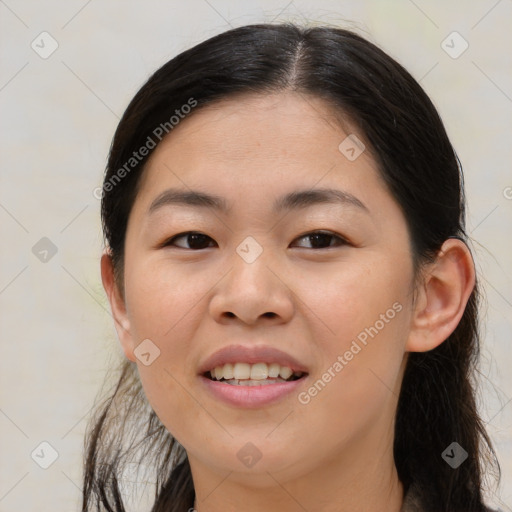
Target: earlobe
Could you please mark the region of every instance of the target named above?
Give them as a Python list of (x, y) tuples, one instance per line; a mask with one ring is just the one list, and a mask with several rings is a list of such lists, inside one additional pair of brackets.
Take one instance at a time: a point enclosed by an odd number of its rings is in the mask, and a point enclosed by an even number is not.
[(101, 275), (103, 286), (109, 301), (118, 337), (126, 357), (131, 361), (135, 362), (135, 357), (133, 353), (134, 347), (133, 340), (131, 335), (130, 324), (126, 309), (125, 301), (115, 281), (114, 274), (114, 270), (111, 256), (106, 249), (101, 256)]
[(435, 261), (429, 265), (425, 272), (422, 282), (417, 291), (417, 298), (413, 313), (410, 333), (406, 346), (406, 351), (417, 352), (424, 352), (434, 349), (449, 337), (454, 331), (463, 315), (467, 302), (475, 285), (475, 272), (473, 260), (470, 251), (464, 242), (459, 239), (451, 238), (444, 242)]

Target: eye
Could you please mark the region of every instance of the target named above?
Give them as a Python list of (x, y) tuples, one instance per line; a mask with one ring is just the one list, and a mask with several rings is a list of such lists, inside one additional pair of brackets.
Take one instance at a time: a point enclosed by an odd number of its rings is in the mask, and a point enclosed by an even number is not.
[[(161, 247), (175, 246), (183, 249), (198, 250), (208, 248), (208, 241), (214, 241), (210, 237), (202, 233), (190, 231), (190, 232), (181, 233), (169, 239), (162, 244)], [(348, 245), (350, 243), (342, 237), (332, 232), (326, 231), (313, 231), (297, 238), (296, 240), (310, 239), (312, 243), (310, 248), (315, 249), (330, 248), (328, 247)], [(180, 239), (185, 239), (188, 247), (180, 245), (175, 242)], [(330, 243), (334, 240), (335, 244)]]
[[(340, 246), (347, 245), (350, 243), (342, 237), (332, 232), (326, 231), (313, 231), (297, 238), (296, 240), (311, 239), (313, 247), (310, 248), (319, 249), (326, 248), (334, 246)], [(329, 241), (330, 239), (336, 242), (333, 246)], [(320, 246), (327, 246), (325, 247), (318, 247)]]
[[(202, 233), (196, 232), (188, 232), (182, 233), (173, 237), (162, 244), (162, 247), (172, 246), (176, 246), (185, 249), (197, 250), (206, 248), (205, 245), (208, 239), (212, 240), (210, 237)], [(175, 241), (183, 238), (189, 243), (189, 247), (183, 247), (176, 244)]]

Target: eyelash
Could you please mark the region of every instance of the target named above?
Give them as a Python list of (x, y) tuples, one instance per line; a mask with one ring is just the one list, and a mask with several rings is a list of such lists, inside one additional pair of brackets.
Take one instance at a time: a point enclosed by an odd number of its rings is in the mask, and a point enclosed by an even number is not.
[[(339, 235), (333, 232), (329, 231), (321, 230), (309, 232), (299, 236), (294, 240), (298, 240), (310, 237), (314, 235), (322, 235), (330, 237), (339, 240), (338, 244), (334, 246), (328, 245), (330, 246), (318, 249), (316, 249), (313, 247), (307, 249), (319, 250), (326, 249), (333, 247), (338, 247), (350, 244), (346, 239)], [(173, 246), (175, 241), (180, 238), (186, 237), (190, 235), (199, 235), (203, 237), (209, 238), (212, 240), (209, 236), (199, 232), (192, 231), (188, 231), (174, 236), (163, 243), (160, 247), (168, 247)], [(179, 249), (197, 251), (202, 249), (190, 249), (182, 247), (176, 246)]]

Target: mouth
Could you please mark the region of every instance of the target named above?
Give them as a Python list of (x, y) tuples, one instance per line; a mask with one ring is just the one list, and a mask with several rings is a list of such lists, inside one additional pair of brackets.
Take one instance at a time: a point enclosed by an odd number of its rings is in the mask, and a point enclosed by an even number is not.
[(227, 346), (210, 355), (198, 368), (198, 375), (201, 385), (209, 397), (233, 407), (249, 409), (255, 409), (269, 406), (290, 398), (295, 393), (304, 386), (310, 369), (304, 364), (287, 352), (268, 345), (245, 345), (240, 344)]
[(235, 363), (227, 363), (205, 372), (201, 375), (209, 380), (234, 386), (258, 386), (273, 385), (300, 380), (307, 376), (306, 372), (295, 370), (288, 366), (283, 366), (278, 363), (272, 363), (260, 362), (253, 364), (241, 362)]

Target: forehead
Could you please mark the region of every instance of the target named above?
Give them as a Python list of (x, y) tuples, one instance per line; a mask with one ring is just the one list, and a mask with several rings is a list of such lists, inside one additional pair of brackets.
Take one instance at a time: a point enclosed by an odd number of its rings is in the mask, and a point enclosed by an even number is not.
[[(176, 180), (184, 176), (196, 183), (215, 183), (222, 179), (233, 186), (253, 186), (274, 184), (286, 180), (306, 184), (315, 177), (345, 175), (345, 179), (364, 168), (369, 172), (375, 173), (376, 165), (367, 148), (355, 161), (348, 160), (340, 150), (340, 145), (351, 135), (355, 133), (349, 120), (340, 117), (340, 113), (320, 98), (292, 92), (268, 95), (241, 95), (217, 102), (195, 111), (179, 123), (156, 148), (147, 163), (141, 183), (141, 188), (148, 184), (155, 187), (155, 182), (169, 174)], [(364, 140), (363, 134), (357, 133), (359, 139)]]
[[(208, 140), (204, 140), (205, 144), (215, 148), (222, 154), (243, 157), (249, 152), (261, 148), (263, 141), (268, 149), (285, 144), (296, 146), (298, 141), (310, 138), (316, 138), (327, 131), (336, 132), (339, 137), (343, 133), (333, 108), (319, 98), (303, 94), (289, 92), (269, 95), (240, 95), (213, 103), (196, 111), (178, 125), (169, 138), (182, 142), (194, 135), (198, 137), (206, 134)], [(218, 141), (222, 141), (222, 145), (214, 146)], [(240, 146), (239, 141), (244, 141), (244, 147)], [(350, 126), (347, 119), (344, 124)]]

